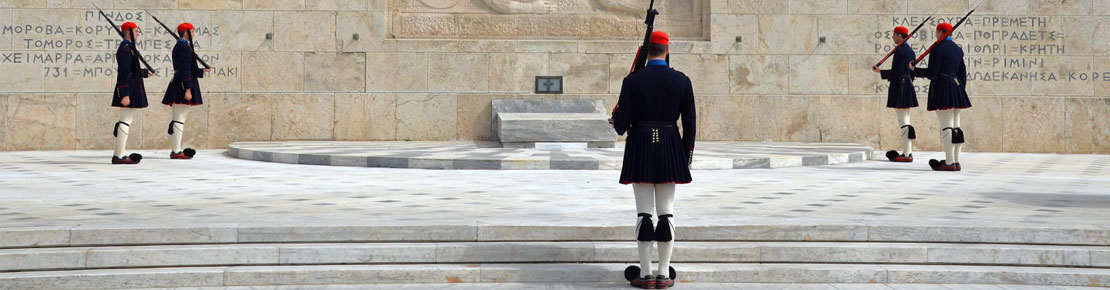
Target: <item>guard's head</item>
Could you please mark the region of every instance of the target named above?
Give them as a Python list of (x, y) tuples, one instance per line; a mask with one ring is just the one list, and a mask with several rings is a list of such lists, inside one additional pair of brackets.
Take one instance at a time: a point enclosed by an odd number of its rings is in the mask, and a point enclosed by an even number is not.
[(654, 31), (652, 35), (649, 43), (647, 49), (648, 59), (658, 58), (665, 58), (669, 52), (669, 36), (665, 32), (659, 31)]
[(192, 41), (192, 31), (194, 30), (194, 26), (190, 23), (186, 22), (185, 23), (181, 23), (177, 28), (178, 33), (180, 37), (184, 38), (187, 40)]
[(948, 33), (954, 29), (950, 23), (939, 23), (936, 28), (937, 34), (937, 38), (938, 40), (943, 39), (947, 33)]
[(121, 25), (120, 29), (124, 34), (124, 36), (133, 41), (137, 38), (139, 34), (139, 30), (137, 29), (137, 25), (133, 22), (126, 22)]
[(902, 26), (896, 26), (893, 31), (892, 38), (896, 44), (904, 42), (908, 37), (909, 31), (906, 27)]

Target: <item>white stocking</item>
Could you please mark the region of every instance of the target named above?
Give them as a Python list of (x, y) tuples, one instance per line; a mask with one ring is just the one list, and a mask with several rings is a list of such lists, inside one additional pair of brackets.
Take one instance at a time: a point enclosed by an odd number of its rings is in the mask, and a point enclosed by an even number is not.
[[(666, 215), (673, 215), (673, 204), (675, 192), (675, 184), (657, 184), (654, 186), (655, 190), (656, 209), (661, 219)], [(658, 274), (663, 275), (670, 276), (669, 271), (669, 266), (673, 250), (673, 239), (676, 239), (675, 228), (673, 218), (668, 218), (669, 230), (671, 232), (672, 240), (667, 242), (658, 242), (659, 263)], [(657, 229), (658, 232), (664, 229)]]
[(896, 110), (904, 144), (903, 153), (901, 154), (908, 156), (912, 154), (913, 150), (912, 140), (909, 137), (909, 131), (910, 127), (904, 127), (910, 125), (911, 125), (910, 113), (909, 109), (896, 109)]
[[(954, 144), (952, 161), (954, 164), (960, 162), (960, 154), (962, 150), (963, 142), (958, 144)], [(953, 128), (959, 129), (961, 126), (960, 121), (961, 123), (961, 117), (960, 117), (962, 109), (953, 109)]]
[(179, 104), (175, 104), (172, 106), (173, 110), (173, 116), (171, 126), (173, 126), (173, 133), (171, 136), (171, 151), (175, 153), (179, 153), (183, 151), (182, 141), (183, 133), (188, 112), (191, 107), (190, 105)]
[(953, 128), (953, 110), (937, 110), (936, 112), (941, 130), (941, 140), (945, 154), (945, 165), (949, 165), (954, 164), (954, 147), (952, 142), (953, 130), (945, 128)]
[[(654, 214), (654, 209), (655, 187), (651, 184), (633, 184), (633, 188), (636, 202), (637, 213), (641, 213)], [(651, 252), (654, 242), (650, 241), (637, 241), (638, 251), (640, 262), (640, 273), (639, 277), (643, 277), (651, 274)], [(642, 218), (637, 215), (637, 237)]]
[(121, 124), (117, 123), (115, 130), (116, 136), (116, 140), (114, 156), (121, 159), (125, 157), (125, 151), (126, 145), (129, 135), (129, 129), (138, 110), (131, 108), (120, 108), (120, 122), (125, 124)]

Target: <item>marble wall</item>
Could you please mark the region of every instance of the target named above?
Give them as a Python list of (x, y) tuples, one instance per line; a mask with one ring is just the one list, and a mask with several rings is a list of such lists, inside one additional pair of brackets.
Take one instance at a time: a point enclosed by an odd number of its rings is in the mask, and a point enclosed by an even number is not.
[[(143, 31), (139, 48), (161, 75), (147, 80), (152, 105), (134, 120), (131, 147), (168, 148), (169, 109), (158, 103), (172, 70), (169, 55), (173, 40), (149, 17), (153, 14), (172, 26), (186, 20), (197, 25), (197, 50), (217, 71), (201, 81), (207, 102), (190, 113), (185, 142), (196, 148), (225, 148), (230, 142), (254, 140), (489, 140), (490, 100), (510, 98), (589, 98), (614, 103), (641, 35), (644, 0), (96, 0), (117, 22), (136, 21)], [(673, 66), (691, 76), (697, 94), (700, 140), (859, 142), (887, 150), (901, 147), (894, 112), (885, 108), (885, 84), (869, 68), (890, 48), (889, 31), (895, 25), (913, 26), (934, 11), (941, 21), (954, 21), (980, 0), (657, 0), (661, 14), (658, 28), (672, 33)], [(1110, 0), (986, 0), (955, 38), (967, 51), (973, 107), (962, 119), (971, 151), (1110, 153)], [(87, 0), (0, 0), (0, 150), (106, 149), (112, 147), (111, 129), (118, 115), (109, 105), (115, 70), (112, 55), (119, 42)], [(939, 131), (933, 114), (921, 108), (912, 111), (921, 150), (939, 150)], [(564, 76), (565, 95), (533, 95), (533, 78), (538, 75)], [(927, 27), (910, 43), (921, 53), (935, 35)], [(924, 104), (927, 80), (916, 82)]]

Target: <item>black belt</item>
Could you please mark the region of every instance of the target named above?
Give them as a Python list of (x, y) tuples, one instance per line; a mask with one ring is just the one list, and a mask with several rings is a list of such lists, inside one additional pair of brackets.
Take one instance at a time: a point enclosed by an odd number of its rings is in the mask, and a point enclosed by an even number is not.
[(675, 127), (675, 126), (674, 122), (660, 121), (643, 121), (639, 122), (636, 122), (635, 125), (637, 127)]
[(956, 76), (952, 74), (942, 73), (938, 73), (939, 76), (948, 77), (954, 77)]

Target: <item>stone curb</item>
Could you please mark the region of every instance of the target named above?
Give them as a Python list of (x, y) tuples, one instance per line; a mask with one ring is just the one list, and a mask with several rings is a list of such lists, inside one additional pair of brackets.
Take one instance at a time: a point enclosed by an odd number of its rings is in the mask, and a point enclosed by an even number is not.
[[(280, 163), (310, 165), (459, 170), (620, 170), (622, 162), (618, 149), (586, 149), (580, 151), (596, 155), (609, 154), (603, 157), (576, 157), (557, 153), (569, 151), (554, 151), (512, 148), (480, 148), (486, 150), (502, 150), (507, 154), (530, 150), (544, 156), (540, 157), (526, 156), (513, 156), (501, 158), (449, 154), (412, 156), (403, 152), (386, 153), (369, 151), (356, 154), (312, 148), (297, 150), (291, 146), (303, 145), (312, 146), (311, 142), (238, 142), (230, 145), (227, 154), (232, 157), (249, 160)], [(761, 143), (751, 142), (746, 146), (757, 146), (764, 144), (770, 148), (797, 148), (793, 151), (785, 149), (721, 157), (730, 154), (710, 151), (706, 154), (696, 151), (691, 169), (702, 170), (756, 169), (833, 165), (860, 162), (872, 159), (872, 148), (855, 144), (828, 144), (828, 148), (821, 148), (817, 143)], [(333, 147), (343, 147), (343, 142), (322, 141), (317, 144)], [(353, 147), (368, 147), (367, 142), (357, 142), (347, 145)], [(715, 142), (704, 142), (699, 147), (710, 147)], [(458, 143), (444, 143), (454, 145)]]

